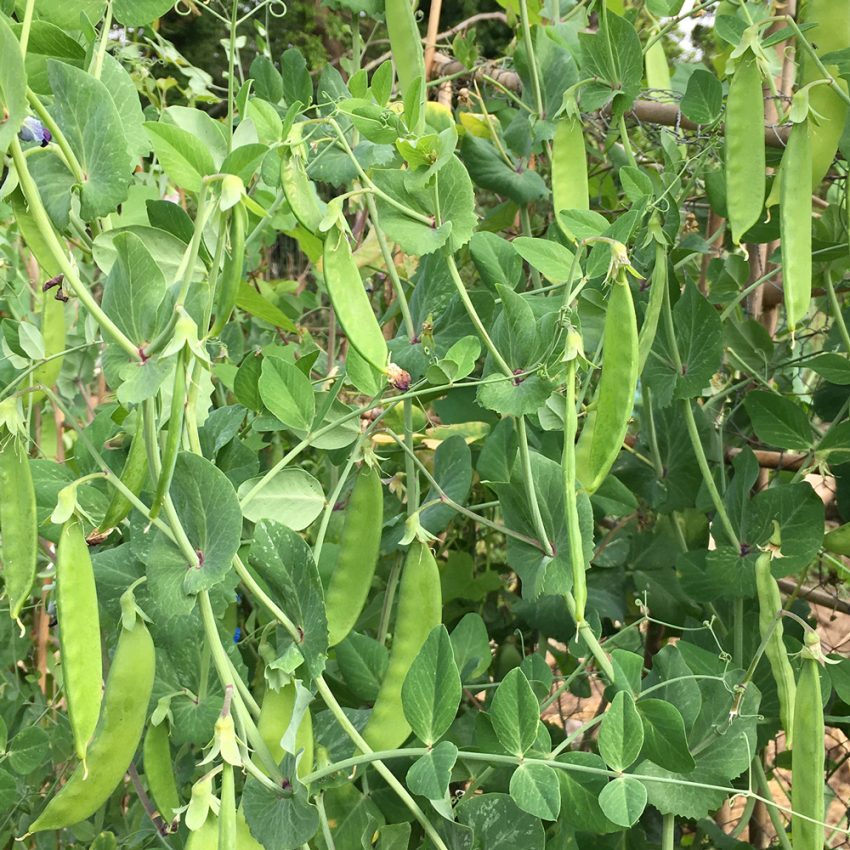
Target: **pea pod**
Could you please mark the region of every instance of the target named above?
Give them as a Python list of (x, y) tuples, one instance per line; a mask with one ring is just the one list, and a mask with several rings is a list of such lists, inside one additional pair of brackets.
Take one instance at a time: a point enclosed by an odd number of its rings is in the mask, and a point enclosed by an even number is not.
[(158, 725), (149, 724), (143, 743), (143, 757), (144, 773), (149, 792), (162, 818), (169, 823), (175, 818), (175, 810), (179, 808), (181, 803), (175, 779), (167, 724), (163, 722)]
[[(148, 472), (148, 464), (144, 430), (140, 422), (135, 434), (132, 439), (127, 457), (120, 476), (122, 482), (136, 497), (140, 494), (147, 480)], [(115, 489), (102, 521), (99, 526), (100, 532), (105, 532), (115, 527), (127, 517), (132, 509), (132, 505), (125, 495)]]
[[(185, 846), (185, 850), (219, 850), (219, 820), (217, 816), (210, 812), (203, 825), (198, 829), (190, 833)], [(263, 846), (257, 842), (251, 833), (241, 807), (236, 811), (236, 844), (237, 850), (264, 850)]]
[(98, 603), (93, 567), (88, 546), (79, 521), (74, 517), (64, 524), (57, 547), (56, 566), (56, 597), (64, 688), (76, 753), (85, 766), (87, 759), (87, 749), (96, 728), (101, 708), (103, 671)]
[(336, 226), (327, 235), (324, 243), (323, 270), (326, 287), (337, 317), (350, 343), (366, 361), (383, 373), (387, 365), (387, 346), (363, 285), (358, 268), (353, 258), (345, 233)]
[(236, 850), (237, 840), (236, 810), (235, 787), (233, 765), (224, 762), (222, 769), (220, 796), (220, 802), (218, 844), (220, 850)]
[[(296, 689), (295, 684), (291, 683), (277, 690), (268, 687), (264, 696), (257, 725), (258, 730), (275, 762), (279, 764), (285, 755), (280, 741), (289, 726), (295, 705)], [(303, 777), (313, 769), (313, 760), (314, 744), (312, 719), (309, 709), (303, 715), (296, 733), (295, 744), (296, 751), (304, 750), (298, 764), (298, 775)]]
[(739, 243), (743, 234), (759, 221), (764, 204), (766, 177), (764, 130), (765, 115), (761, 73), (757, 58), (748, 50), (737, 62), (729, 87), (726, 109), (725, 142), (725, 165), (727, 210), (734, 243)]
[(329, 646), (334, 646), (343, 640), (355, 625), (366, 602), (378, 559), (383, 518), (383, 491), (377, 468), (364, 466), (358, 474), (346, 512), (345, 521), (340, 542), (338, 559), (326, 593), (326, 608), (329, 636)]
[(808, 312), (811, 299), (812, 279), (812, 206), (810, 180), (811, 166), (811, 150), (808, 116), (793, 125), (783, 157), (780, 175), (780, 225), (784, 299), (787, 325), (792, 332)]
[(236, 304), (239, 289), (242, 279), (244, 264), (247, 221), (247, 211), (241, 202), (235, 205), (231, 211), (229, 235), (230, 241), (230, 251), (226, 256), (218, 283), (215, 307), (215, 320), (210, 331), (210, 336), (218, 336), (228, 321)]
[(557, 226), (570, 238), (574, 237), (560, 217), (560, 212), (573, 209), (589, 210), (588, 176), (583, 124), (577, 110), (574, 114), (559, 120), (556, 124), (552, 147), (552, 180), (553, 208)]
[(424, 84), (425, 72), (424, 59), (421, 39), (410, 0), (385, 0), (385, 18), (396, 72), (402, 97), (406, 97), (411, 87), (418, 80), (422, 81), (422, 96), (425, 92)]
[(13, 619), (17, 619), (30, 593), (35, 578), (38, 540), (35, 493), (29, 461), (22, 440), (3, 424), (0, 428), (0, 534), (2, 538), (2, 556), (5, 593), (10, 605), (10, 614)]
[(794, 673), (788, 658), (787, 652), (783, 639), (783, 621), (779, 614), (782, 609), (781, 597), (778, 585), (771, 572), (771, 552), (763, 552), (757, 557), (755, 569), (757, 593), (759, 605), (759, 629), (762, 641), (766, 640), (765, 651), (777, 689), (780, 708), (780, 719), (786, 734), (786, 747), (793, 749), (793, 723), (796, 687)]
[(56, 355), (60, 354), (66, 347), (66, 336), (65, 307), (64, 302), (53, 297), (49, 294), (45, 293), (42, 300), (41, 317), (41, 332), (44, 344), (44, 355), (47, 360), (36, 368), (33, 373), (33, 382), (49, 387), (54, 387), (61, 371), (64, 358)]
[[(843, 132), (848, 110), (847, 104), (830, 86), (823, 85), (813, 88), (810, 94), (810, 105), (820, 118), (810, 129), (812, 151), (811, 172), (811, 190), (816, 190), (832, 164)], [(806, 0), (801, 9), (801, 23), (815, 25), (812, 29), (806, 30), (805, 36), (814, 46), (818, 56), (847, 48), (850, 43), (850, 4), (841, 0)], [(824, 78), (810, 54), (798, 48), (802, 56), (801, 86)], [(826, 65), (827, 69), (844, 92), (848, 91), (847, 83), (839, 74), (838, 65)]]
[[(185, 399), (187, 350), (185, 346), (178, 355), (166, 439), (162, 457), (161, 471), (157, 481), (155, 494), (150, 510), (150, 520), (157, 518), (170, 486), (174, 471), (182, 437), (186, 398)], [(155, 450), (155, 447), (148, 447), (148, 451)]]
[(430, 632), (442, 619), (442, 603), (439, 571), (433, 555), (427, 545), (415, 540), (409, 548), (403, 568), (399, 589), (399, 598), (389, 663), (371, 714), (362, 735), (373, 750), (385, 750), (398, 748), (412, 732), (402, 710), (401, 689), (407, 673)]
[(791, 822), (794, 850), (822, 850), (824, 843), (824, 828), (822, 823), (824, 816), (825, 751), (824, 736), (825, 732), (819, 666), (821, 658), (820, 642), (816, 632), (806, 632), (804, 647), (801, 654), (802, 667), (797, 683), (797, 693), (794, 711), (794, 747), (792, 751), (792, 779), (791, 800), (793, 812)]
[[(299, 223), (312, 234), (319, 234), (321, 223), (326, 213), (326, 206), (317, 194), (314, 183), (309, 179), (302, 158), (294, 148), (283, 154), (281, 162), (281, 185), (288, 204)], [(296, 125), (292, 131), (300, 134), (300, 128)]]
[(606, 313), (603, 337), (603, 358), (601, 376), (593, 408), (589, 411), (576, 447), (576, 474), (578, 481), (589, 494), (595, 492), (608, 474), (622, 447), (628, 428), (637, 383), (639, 358), (637, 322), (631, 292), (625, 276), (625, 270), (621, 269), (611, 289)]
[(649, 298), (638, 338), (638, 375), (642, 374), (652, 348), (655, 338), (659, 319), (664, 300), (664, 294), (668, 284), (668, 258), (666, 246), (662, 240), (660, 222), (655, 221), (657, 232), (655, 236), (655, 261), (651, 277)]
[(154, 679), (155, 665), (155, 651), (152, 639), (144, 623), (137, 617), (132, 628), (122, 630), (108, 676), (101, 714), (95, 734), (87, 752), (87, 775), (82, 764), (78, 765), (69, 779), (30, 827), (30, 833), (51, 829), (62, 829), (86, 819), (95, 813), (109, 798), (121, 782), (133, 758), (141, 738)]

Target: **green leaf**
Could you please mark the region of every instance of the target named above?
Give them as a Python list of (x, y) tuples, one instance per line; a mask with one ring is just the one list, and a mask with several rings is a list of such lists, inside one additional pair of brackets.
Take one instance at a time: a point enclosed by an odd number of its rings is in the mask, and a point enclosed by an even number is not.
[[(731, 785), (728, 792), (714, 788), (699, 787), (700, 783), (707, 785), (722, 786), (727, 784), (723, 777), (697, 766), (693, 771), (683, 774), (668, 771), (648, 761), (643, 761), (636, 766), (634, 775), (645, 785), (648, 802), (662, 814), (668, 814), (691, 819), (699, 819), (718, 809), (732, 790)], [(662, 778), (663, 782), (652, 780)], [(682, 780), (681, 784), (674, 780)]]
[(543, 825), (538, 818), (522, 811), (507, 794), (488, 793), (483, 795), (466, 798), (457, 808), (458, 820), (474, 829), (477, 845), (488, 850), (544, 850), (545, 838)]
[(63, 62), (48, 60), (48, 76), (53, 93), (55, 118), (78, 160), (84, 175), (80, 193), (81, 206), (80, 213), (85, 222), (113, 212), (127, 197), (131, 166), (121, 117), (105, 85), (87, 73)]
[(489, 637), (485, 623), (479, 614), (475, 612), (469, 612), (460, 620), (451, 633), (451, 638), (456, 664), (460, 672), (462, 681), (469, 681), (477, 679), (489, 668), (492, 658), (492, 654), (489, 643)]
[(762, 442), (787, 450), (808, 450), (812, 444), (812, 433), (809, 420), (802, 408), (789, 399), (778, 394), (758, 390), (749, 392), (744, 399), (744, 406), (749, 416), (756, 434)]
[(304, 431), (310, 430), (315, 414), (315, 402), (312, 386), (309, 380), (297, 366), (279, 357), (266, 357), (263, 361), (258, 386), (261, 398), (268, 410), (287, 426)]
[(582, 93), (582, 109), (595, 109), (616, 98), (615, 111), (628, 109), (640, 92), (643, 73), (643, 58), (640, 40), (634, 27), (629, 21), (609, 11), (603, 20), (607, 20), (607, 27), (601, 26), (596, 33), (579, 33), (579, 41), (583, 61), (582, 70), (585, 77), (596, 78), (596, 82), (586, 86)]
[(554, 387), (554, 383), (538, 374), (534, 374), (525, 378), (509, 379), (502, 375), (492, 375), (479, 386), (477, 393), (477, 401), (482, 406), (506, 416), (520, 416), (533, 414), (544, 404)]
[(275, 601), (298, 629), (301, 636), (297, 646), (304, 658), (309, 673), (313, 676), (320, 675), (324, 668), (328, 644), (327, 622), (320, 579), (312, 554), (304, 541), (296, 532), (277, 522), (263, 519), (256, 527), (248, 559), (272, 590)]
[(647, 802), (647, 791), (644, 785), (638, 780), (630, 776), (621, 776), (613, 779), (605, 786), (599, 796), (599, 804), (606, 817), (615, 823), (625, 828), (630, 828), (635, 824), (643, 812)]
[(411, 792), (431, 800), (442, 800), (447, 793), (453, 767), (457, 759), (458, 749), (451, 741), (442, 741), (412, 764), (406, 775), (406, 782)]
[(845, 356), (835, 353), (823, 353), (805, 362), (805, 366), (813, 370), (830, 383), (841, 385), (850, 385), (850, 360)]
[(141, 346), (152, 339), (165, 320), (160, 312), (167, 290), (165, 278), (142, 240), (130, 231), (116, 235), (112, 242), (116, 257), (104, 285), (102, 304), (103, 310), (131, 340)]
[(457, 156), (452, 155), (437, 174), (439, 208), (441, 220), (451, 222), (451, 234), (449, 240), (449, 249), (453, 252), (459, 251), (470, 240), (478, 220), (475, 210), (475, 198), (472, 183), (466, 169)]
[(353, 693), (365, 703), (374, 703), (387, 668), (389, 653), (385, 646), (373, 638), (356, 632), (352, 632), (335, 648), (336, 660), (344, 680)]
[(273, 790), (252, 777), (246, 780), (242, 795), (242, 805), (251, 834), (266, 848), (274, 847), (283, 850), (298, 850), (315, 835), (319, 828), (319, 816), (314, 806), (310, 804), (305, 787), (292, 776), (291, 791), (284, 793)]
[(498, 283), (514, 289), (519, 284), (522, 273), (522, 261), (512, 243), (494, 233), (480, 230), (472, 235), (469, 245), (470, 254), (483, 284), (493, 290)]
[[(288, 468), (282, 470), (254, 497), (242, 506), (245, 518), (252, 522), (258, 522), (264, 519), (280, 517), (285, 518), (287, 526), (295, 530), (304, 530), (318, 517), (325, 505), (325, 496), (320, 482), (305, 470), (297, 468)], [(239, 495), (242, 500), (262, 478), (252, 478), (239, 485)]]
[(147, 155), (150, 150), (150, 144), (144, 129), (144, 117), (138, 92), (130, 75), (115, 57), (107, 52), (104, 56), (104, 62), (100, 79), (108, 89), (120, 117), (128, 152), (135, 158)]
[[(338, 787), (329, 789), (324, 793), (323, 800), (333, 843), (332, 850), (361, 850), (363, 837), (367, 835), (372, 836), (379, 825), (383, 824), (384, 817), (371, 795), (364, 794), (350, 782)], [(317, 850), (331, 850), (326, 842), (318, 837), (315, 843)]]
[[(558, 774), (561, 787), (561, 808), (559, 822), (576, 830), (595, 833), (600, 835), (619, 831), (620, 827), (612, 822), (606, 817), (599, 804), (598, 798), (608, 781), (602, 772), (606, 771), (606, 766), (602, 759), (594, 753), (576, 751), (560, 754), (557, 760), (562, 763), (576, 765), (576, 771), (559, 769)], [(589, 768), (600, 773), (585, 772), (582, 768)]]
[(267, 299), (252, 286), (244, 281), (240, 283), (237, 295), (236, 306), (263, 321), (267, 322), (275, 327), (293, 333), (296, 329), (295, 325), (289, 317)]
[(658, 699), (646, 699), (637, 701), (637, 709), (642, 720), (644, 733), (643, 754), (652, 761), (664, 768), (682, 773), (686, 773), (694, 768), (695, 762), (688, 748), (687, 739), (682, 715), (675, 706), (668, 702)]
[(599, 752), (612, 770), (623, 771), (635, 761), (643, 745), (644, 734), (640, 716), (637, 711), (633, 697), (625, 691), (618, 691), (604, 715), (599, 732)]
[(242, 526), (242, 516), (233, 486), (221, 470), (203, 457), (182, 451), (178, 456), (171, 487), (171, 494), (177, 514), (189, 540), (201, 559), (201, 567), (186, 572), (183, 581), (183, 590), (189, 594), (195, 594), (202, 590), (207, 590), (222, 581), (231, 568), (231, 563), (239, 548)]
[(570, 274), (576, 272), (573, 261), (574, 254), (563, 246), (551, 240), (521, 236), (513, 240), (512, 245), (522, 258), (549, 280), (554, 283), (565, 283), (569, 278)]
[(0, 123), (0, 155), (5, 154), (7, 148), (18, 132), (27, 114), (26, 74), (18, 40), (4, 19), (0, 17), (0, 115), (3, 119)]
[(115, 0), (113, 7), (113, 13), (116, 20), (125, 26), (136, 27), (148, 24), (168, 12), (174, 6), (174, 0)]
[(675, 334), (682, 365), (680, 370), (676, 369), (671, 351), (665, 333), (658, 333), (644, 373), (651, 386), (656, 401), (663, 407), (668, 405), (672, 399), (694, 398), (701, 393), (719, 367), (722, 357), (722, 326), (720, 316), (714, 307), (700, 294), (695, 285), (688, 283), (682, 296), (673, 308)]
[(556, 771), (547, 765), (526, 763), (519, 766), (513, 773), (510, 783), (510, 795), (519, 808), (528, 813), (544, 820), (557, 820), (560, 811), (561, 801), (560, 782)]
[(441, 624), (431, 631), (410, 667), (402, 686), (402, 704), (404, 713), (414, 733), (430, 748), (450, 727), (455, 717), (462, 695), (461, 681), (454, 657), (452, 644), (445, 626)]
[(283, 52), (280, 60), (281, 70), (283, 99), (288, 106), (300, 101), (305, 106), (309, 106), (313, 99), (313, 86), (304, 55), (296, 48), (289, 48)]
[(169, 123), (148, 121), (144, 124), (157, 158), (168, 176), (177, 186), (196, 193), (201, 190), (203, 177), (212, 174), (216, 171), (216, 165), (209, 151), (203, 144), (199, 144), (194, 136), (180, 127)]
[(493, 146), (489, 142), (467, 133), (461, 143), (461, 155), (471, 178), (476, 185), (484, 189), (488, 189), (512, 200), (519, 205), (525, 205), (548, 196), (549, 192), (544, 181), (536, 171), (528, 170), (517, 170), (507, 165)]
[(508, 752), (517, 756), (523, 756), (534, 743), (537, 735), (539, 720), (539, 705), (531, 687), (523, 672), (518, 668), (514, 668), (505, 677), (499, 685), (493, 698), (489, 714), (495, 731), (500, 743)]
[(703, 125), (712, 123), (721, 115), (723, 94), (721, 83), (710, 71), (698, 68), (689, 77), (685, 94), (681, 102), (681, 111), (687, 118), (696, 123)]
[(11, 769), (20, 775), (24, 776), (32, 772), (43, 763), (49, 754), (49, 737), (43, 729), (37, 726), (25, 726), (11, 741), (8, 748), (6, 759)]
[[(462, 436), (454, 435), (440, 444), (435, 453), (433, 476), (443, 493), (458, 504), (464, 504), (467, 500), (473, 480), (470, 448)], [(446, 529), (453, 518), (454, 509), (447, 505), (435, 504), (420, 513), (420, 523), (429, 532), (436, 535)], [(440, 496), (438, 490), (432, 486), (423, 500), (425, 502), (437, 500)]]

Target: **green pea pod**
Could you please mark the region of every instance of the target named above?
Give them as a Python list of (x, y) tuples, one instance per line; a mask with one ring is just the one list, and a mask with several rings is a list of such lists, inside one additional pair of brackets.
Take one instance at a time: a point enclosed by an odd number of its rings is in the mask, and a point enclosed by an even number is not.
[(387, 346), (362, 282), (359, 269), (354, 260), (345, 233), (335, 226), (326, 236), (323, 255), (323, 271), (326, 287), (337, 317), (350, 343), (366, 361), (383, 373), (387, 366)]
[(824, 536), (823, 545), (825, 550), (832, 553), (841, 555), (850, 556), (850, 523), (847, 523), (829, 532)]
[[(257, 725), (260, 734), (276, 763), (280, 763), (285, 755), (280, 741), (289, 726), (294, 709), (296, 690), (295, 684), (291, 683), (278, 690), (268, 688), (264, 696)], [(297, 771), (299, 776), (307, 775), (313, 768), (314, 740), (313, 736), (312, 717), (309, 710), (304, 713), (296, 733), (295, 747), (297, 751), (304, 750), (299, 761)]]
[(655, 261), (651, 277), (649, 299), (638, 339), (638, 375), (642, 374), (653, 345), (664, 299), (664, 293), (668, 283), (668, 258), (666, 246), (661, 241), (656, 241), (655, 254)]
[(410, 88), (419, 78), (424, 82), (425, 72), (423, 51), (421, 39), (410, 0), (385, 0), (385, 18), (396, 72), (402, 97), (406, 97)]
[(65, 307), (64, 302), (53, 297), (48, 293), (44, 293), (41, 314), (41, 332), (44, 344), (44, 354), (47, 359), (52, 357), (33, 371), (33, 382), (53, 388), (61, 372), (64, 357), (54, 357), (66, 348), (66, 336)]
[[(123, 484), (136, 496), (140, 494), (147, 480), (148, 472), (148, 461), (143, 427), (140, 422), (135, 434), (132, 439), (128, 453), (120, 477)], [(114, 490), (113, 494), (103, 519), (99, 526), (99, 531), (106, 532), (120, 524), (129, 514), (132, 508), (130, 501), (119, 490)]]
[(379, 554), (383, 516), (383, 492), (378, 470), (364, 465), (357, 477), (346, 512), (345, 521), (340, 541), (338, 559), (326, 593), (326, 608), (329, 636), (329, 646), (335, 646), (347, 636), (359, 618), (367, 599)]
[(802, 121), (793, 125), (783, 157), (780, 175), (780, 225), (784, 299), (787, 325), (792, 332), (807, 313), (810, 305), (812, 284), (812, 207), (810, 179), (811, 167), (811, 150), (808, 117)]
[(401, 692), (406, 675), (431, 630), (442, 621), (442, 603), (439, 571), (433, 555), (427, 545), (417, 540), (410, 545), (404, 564), (399, 589), (399, 598), (389, 663), (371, 714), (362, 735), (373, 750), (386, 750), (398, 748), (412, 732), (402, 709)]
[(771, 572), (771, 552), (762, 552), (757, 559), (755, 568), (757, 593), (759, 605), (759, 628), (762, 641), (766, 640), (765, 651), (777, 689), (780, 708), (780, 719), (786, 734), (786, 746), (793, 749), (793, 723), (796, 687), (794, 673), (788, 658), (787, 652), (783, 639), (783, 622), (779, 613), (782, 609), (782, 602), (778, 585)]
[(236, 805), (233, 765), (224, 762), (222, 770), (220, 796), (220, 801), (218, 845), (221, 850), (236, 850), (237, 840)]
[(0, 426), (0, 534), (2, 538), (2, 556), (5, 593), (9, 602), (11, 619), (17, 619), (31, 591), (35, 578), (37, 557), (38, 537), (35, 492), (28, 458), (22, 441), (5, 426)]
[(211, 337), (218, 336), (230, 318), (236, 303), (240, 284), (242, 280), (245, 255), (245, 243), (247, 223), (247, 212), (241, 201), (232, 208), (230, 220), (230, 251), (226, 256), (218, 283), (215, 308), (215, 320), (210, 332)]
[(98, 603), (93, 567), (88, 545), (79, 522), (75, 517), (64, 523), (57, 548), (56, 563), (56, 596), (64, 689), (77, 757), (86, 765), (88, 747), (96, 728), (101, 708), (103, 668)]
[(589, 494), (594, 493), (603, 482), (620, 452), (626, 435), (633, 406), (638, 374), (638, 336), (636, 315), (630, 289), (623, 269), (611, 289), (604, 325), (602, 370), (595, 401), (595, 406), (588, 414), (576, 447), (576, 475), (579, 482)]
[[(816, 190), (832, 164), (844, 129), (848, 111), (847, 103), (827, 84), (813, 87), (809, 94), (810, 105), (820, 118), (810, 129), (812, 152), (811, 173), (811, 190)], [(847, 48), (850, 43), (850, 4), (842, 0), (806, 0), (801, 9), (801, 23), (816, 25), (805, 32), (805, 36), (814, 46), (818, 56)], [(800, 49), (802, 67), (801, 86), (825, 78), (808, 52)], [(844, 92), (848, 91), (847, 83), (840, 75), (838, 65), (826, 65), (827, 69)]]
[(175, 779), (169, 736), (168, 725), (164, 722), (157, 725), (149, 724), (143, 743), (143, 756), (144, 774), (149, 792), (162, 818), (169, 823), (176, 817), (175, 812), (181, 805), (180, 798)]
[(792, 751), (792, 781), (791, 800), (793, 812), (791, 822), (794, 850), (821, 850), (824, 846), (824, 828), (822, 824), (824, 813), (825, 755), (823, 706), (819, 670), (820, 653), (819, 638), (815, 632), (807, 632), (802, 653), (802, 667), (797, 683), (797, 692), (794, 711), (794, 747)]
[(738, 245), (743, 234), (759, 221), (764, 206), (766, 177), (764, 130), (765, 114), (761, 72), (755, 55), (749, 50), (737, 63), (730, 82), (726, 108), (725, 143), (725, 165), (727, 210), (734, 242)]
[(180, 446), (184, 422), (185, 402), (187, 349), (185, 348), (178, 354), (167, 435), (163, 452), (161, 470), (158, 479), (154, 498), (150, 510), (150, 520), (157, 518), (169, 489), (173, 475)]
[(90, 817), (106, 802), (121, 782), (131, 763), (141, 738), (153, 685), (155, 669), (155, 648), (147, 628), (138, 617), (131, 629), (122, 629), (107, 680), (100, 719), (93, 739), (87, 750), (87, 775), (80, 763), (69, 779), (30, 827), (30, 833), (68, 827)]
[(554, 214), (557, 225), (569, 238), (574, 238), (566, 225), (561, 219), (560, 212), (564, 210), (589, 210), (588, 176), (583, 124), (579, 115), (572, 115), (557, 121), (552, 146), (552, 186)]
[(302, 158), (296, 151), (292, 149), (283, 153), (281, 164), (281, 185), (287, 202), (299, 223), (312, 234), (319, 235), (321, 223), (326, 213), (326, 206), (317, 194), (314, 183), (308, 177)]

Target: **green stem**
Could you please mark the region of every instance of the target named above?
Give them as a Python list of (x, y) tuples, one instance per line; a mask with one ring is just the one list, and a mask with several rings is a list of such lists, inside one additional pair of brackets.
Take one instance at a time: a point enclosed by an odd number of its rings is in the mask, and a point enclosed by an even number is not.
[(44, 126), (50, 131), (53, 141), (57, 144), (76, 183), (80, 185), (84, 183), (85, 177), (81, 166), (65, 135), (35, 92), (27, 88), (27, 98), (30, 105), (36, 113)]
[(846, 105), (850, 106), (850, 94), (841, 87), (823, 63), (817, 53), (815, 49), (802, 32), (792, 16), (788, 15), (778, 18), (788, 24), (790, 28), (794, 31), (799, 43), (808, 54), (829, 86)]
[(229, 154), (232, 149), (235, 118), (235, 67), (236, 39), (238, 19), (238, 0), (232, 0), (229, 28), (228, 59), (227, 111), (228, 130), (227, 143), (227, 150)]
[(522, 474), (527, 496), (531, 510), (533, 523), (541, 545), (548, 557), (554, 558), (556, 554), (553, 547), (553, 543), (549, 538), (541, 513), (536, 491), (534, 477), (532, 472), (526, 425), (524, 416), (518, 416), (516, 420)]
[(403, 406), (404, 440), (405, 452), (405, 465), (407, 513), (408, 517), (412, 517), (418, 510), (420, 501), (419, 482), (416, 470), (414, 446), (413, 441), (413, 411), (411, 399), (404, 399)]
[(577, 624), (579, 636), (583, 639), (600, 669), (610, 682), (614, 683), (615, 673), (611, 661), (594, 634), (590, 623), (586, 620), (579, 622), (577, 618), (576, 602), (572, 594), (569, 592), (565, 594), (565, 599), (569, 613)]
[[(424, 832), (438, 850), (448, 850), (445, 844), (433, 825), (404, 786), (378, 757), (369, 760), (385, 781), (395, 792), (421, 826)], [(314, 680), (317, 686), (318, 692), (332, 714), (351, 740), (362, 752), (364, 756), (374, 756), (375, 754), (345, 714), (321, 674)]]
[(20, 36), (19, 38), (21, 55), (25, 59), (27, 51), (29, 38), (31, 30), (35, 4), (35, 0), (26, 0), (26, 3)]
[(103, 64), (106, 52), (106, 46), (108, 41), (111, 28), (113, 12), (112, 5), (112, 0), (108, 0), (101, 28), (101, 32), (97, 51), (94, 57), (91, 69), (91, 73), (93, 77), (99, 80), (101, 76)]
[(764, 769), (759, 758), (755, 757), (752, 762), (753, 773), (758, 787), (767, 808), (770, 819), (783, 850), (794, 850), (786, 832), (786, 828), (779, 816), (777, 805), (774, 801)]
[(544, 119), (544, 106), (536, 58), (529, 20), (527, 0), (519, 0), (519, 6), (523, 40), (525, 46), (537, 111), (539, 118)]
[(620, 114), (618, 127), (621, 140), (630, 166), (637, 168), (637, 163), (627, 131), (624, 114)]
[(662, 821), (662, 850), (675, 850), (675, 815), (671, 814), (664, 814)]
[(846, 353), (850, 355), (850, 334), (848, 331), (835, 290), (831, 274), (828, 268), (824, 272), (824, 280), (827, 290), (831, 311), (833, 315), (833, 320), (839, 332)]
[(51, 254), (64, 275), (66, 282), (83, 305), (93, 316), (102, 329), (136, 362), (141, 359), (137, 346), (125, 335), (105, 313), (80, 278), (60, 244), (42, 202), (37, 188), (30, 174), (18, 138), (13, 138), (10, 148), (21, 188), (28, 204), (30, 213)]
[(400, 577), (403, 563), (403, 558), (399, 554), (394, 560), (388, 576), (376, 638), (380, 644), (386, 644), (387, 637), (389, 633), (392, 608)]
[(453, 255), (447, 252), (446, 257), (448, 268), (462, 303), (468, 315), (486, 348), (490, 353), (499, 369), (507, 376), (513, 377), (513, 372), (496, 347), (483, 324), (470, 298), (458, 269)]
[(405, 291), (402, 284), (388, 243), (379, 223), (377, 208), (372, 194), (367, 192), (365, 196), (367, 207), (382, 256), (396, 296), (404, 320), (406, 332), (409, 340), (413, 341), (416, 336), (416, 330)]

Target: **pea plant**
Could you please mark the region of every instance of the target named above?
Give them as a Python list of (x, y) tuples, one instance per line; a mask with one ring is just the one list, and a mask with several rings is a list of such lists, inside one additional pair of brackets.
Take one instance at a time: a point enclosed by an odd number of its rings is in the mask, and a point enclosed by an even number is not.
[[(272, 56), (271, 35), (287, 40), (287, 8), (276, 0), (224, 3), (159, 0), (0, 0), (0, 533), (3, 597), (0, 642), (0, 846), (196, 850), (550, 850), (695, 847), (818, 850), (848, 838), (845, 737), (850, 716), (850, 662), (845, 657), (850, 514), (850, 335), (847, 328), (850, 4), (835, 1), (506, 0), (441, 33), (441, 3), (417, 11), (408, 0), (334, 0), (323, 5), (349, 39), (324, 66), (311, 69), (295, 47)], [(188, 61), (163, 35), (157, 19), (176, 14), (217, 18), (227, 69), (222, 79)], [(475, 27), (501, 25), (503, 56), (481, 57)]]

